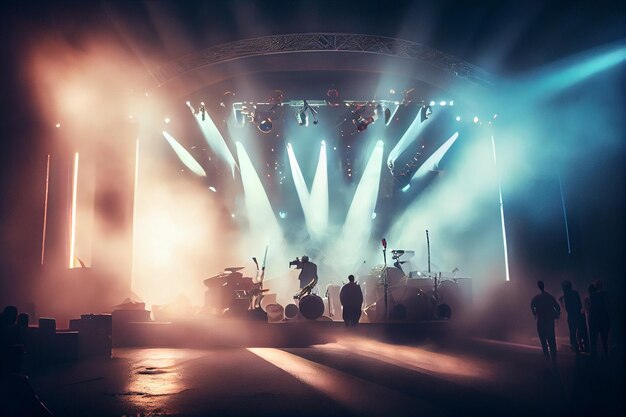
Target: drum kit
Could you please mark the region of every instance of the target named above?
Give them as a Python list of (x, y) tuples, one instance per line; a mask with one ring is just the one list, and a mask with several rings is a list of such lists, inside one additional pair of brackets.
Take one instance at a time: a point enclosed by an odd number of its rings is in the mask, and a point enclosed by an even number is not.
[[(471, 279), (456, 277), (457, 268), (449, 274), (430, 271), (430, 249), (428, 271), (410, 271), (406, 274), (403, 269), (410, 269), (410, 259), (415, 255), (415, 251), (399, 249), (391, 250), (393, 266), (386, 266), (386, 241), (383, 239), (383, 250), (385, 264), (372, 268), (367, 276), (360, 279), (363, 284), (365, 319), (371, 322), (390, 321), (407, 321), (411, 322), (436, 319), (450, 319), (453, 315), (463, 311), (471, 301)], [(337, 320), (341, 318), (341, 304), (339, 300), (340, 285), (328, 285), (324, 299), (314, 293), (317, 282), (317, 278), (299, 291), (294, 297), (294, 302), (283, 307), (277, 301), (277, 295), (262, 287), (265, 270), (265, 258), (261, 269), (255, 257), (253, 258), (257, 271), (256, 278), (244, 277), (240, 271), (244, 267), (228, 267), (223, 272), (204, 281), (208, 289), (205, 296), (205, 304), (219, 315), (232, 310), (234, 305), (247, 306), (247, 311), (262, 310), (266, 313), (269, 322), (280, 322), (304, 318), (308, 320)]]

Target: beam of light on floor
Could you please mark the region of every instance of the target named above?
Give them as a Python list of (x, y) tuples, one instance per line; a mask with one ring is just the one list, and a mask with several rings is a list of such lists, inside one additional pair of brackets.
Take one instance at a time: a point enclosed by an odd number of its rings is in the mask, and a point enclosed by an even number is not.
[[(418, 138), (418, 136), (423, 129), (427, 122), (421, 122), (421, 112), (419, 111), (409, 128), (405, 132), (394, 148), (390, 152), (388, 156), (387, 162), (387, 166), (392, 166), (397, 158), (410, 146), (410, 144)], [(428, 120), (432, 121), (436, 116), (437, 113), (435, 113), (430, 116)]]
[(623, 42), (618, 45), (612, 45), (596, 50), (577, 55), (551, 65), (527, 76), (526, 85), (538, 94), (556, 94), (564, 90), (603, 72), (622, 64), (626, 61), (626, 46)]
[(75, 267), (74, 265), (76, 237), (77, 197), (78, 176), (79, 160), (79, 154), (77, 151), (74, 156), (73, 172), (72, 191), (71, 209), (70, 230), (70, 250), (68, 266), (70, 269)]
[(312, 237), (317, 240), (322, 239), (328, 227), (329, 206), (327, 163), (326, 142), (322, 141), (320, 149), (320, 153), (313, 183), (311, 190), (308, 209), (309, 223), (309, 232)]
[(440, 161), (457, 139), (460, 133), (456, 132), (437, 149), (418, 169), (415, 173), (411, 179), (411, 182), (422, 180), (427, 176), (429, 172), (438, 170)]
[(184, 147), (173, 137), (167, 132), (163, 131), (162, 133), (165, 138), (176, 154), (182, 163), (191, 171), (195, 174), (199, 176), (206, 177), (206, 172), (202, 167)]
[(507, 242), (505, 223), (503, 203), (500, 178), (497, 163), (495, 141), (493, 134), (491, 140), (493, 152), (493, 156), (494, 166), (495, 167), (497, 180), (499, 197), (499, 206), (500, 210), (501, 224), (503, 244), (503, 249), (505, 265), (506, 281), (510, 281)]
[(202, 115), (199, 113), (194, 115), (197, 122), (209, 147), (222, 159), (229, 165), (233, 179), (235, 175), (236, 162), (222, 135), (209, 115), (205, 114), (204, 120), (202, 120)]
[(390, 344), (370, 339), (351, 337), (340, 338), (336, 343), (315, 346), (319, 349), (339, 349), (371, 359), (418, 371), (425, 371), (441, 377), (459, 377), (489, 379), (495, 372), (488, 362), (455, 355), (434, 352), (418, 347)]
[(375, 416), (391, 416), (406, 415), (407, 409), (418, 410), (425, 415), (439, 415), (436, 411), (429, 405), (407, 395), (380, 385), (376, 384), (287, 352), (278, 349), (268, 348), (246, 348), (250, 352), (287, 373), (299, 381), (309, 386), (347, 408), (356, 415)]
[(261, 181), (244, 147), (241, 142), (236, 142), (236, 146), (244, 192), (245, 205), (250, 229), (249, 241), (254, 243), (254, 248), (249, 248), (255, 253), (263, 253), (264, 249), (271, 241), (274, 245), (282, 243), (282, 236), (280, 227), (273, 211), (268, 197)]
[(337, 260), (338, 270), (344, 272), (353, 268), (362, 261), (363, 252), (370, 238), (373, 220), (372, 215), (375, 211), (378, 196), (383, 156), (384, 144), (380, 139), (376, 144), (357, 187), (345, 221), (342, 230), (340, 238), (333, 251), (341, 257)]
[(307, 186), (300, 168), (291, 143), (287, 143), (287, 150), (290, 167), (296, 191), (304, 214), (305, 222), (308, 230), (311, 231), (311, 220), (309, 214), (309, 203), (310, 197)]

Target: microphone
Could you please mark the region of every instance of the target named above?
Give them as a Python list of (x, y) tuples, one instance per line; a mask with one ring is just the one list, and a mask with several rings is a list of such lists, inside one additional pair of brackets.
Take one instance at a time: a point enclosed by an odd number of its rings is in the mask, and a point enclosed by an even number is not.
[(383, 248), (386, 249), (387, 247), (387, 242), (385, 238), (383, 238), (382, 241)]

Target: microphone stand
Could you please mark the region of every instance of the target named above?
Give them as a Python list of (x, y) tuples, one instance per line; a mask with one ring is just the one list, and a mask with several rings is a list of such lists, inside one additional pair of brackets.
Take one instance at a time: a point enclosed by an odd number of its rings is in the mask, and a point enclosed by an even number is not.
[(429, 232), (427, 229), (426, 232), (427, 243), (428, 259), (428, 272), (430, 276), (431, 270), (431, 262), (430, 245), (429, 236)]
[(387, 321), (389, 317), (388, 310), (388, 273), (387, 269), (386, 250), (386, 243), (383, 247), (384, 269), (384, 277), (383, 281), (384, 293), (385, 317)]

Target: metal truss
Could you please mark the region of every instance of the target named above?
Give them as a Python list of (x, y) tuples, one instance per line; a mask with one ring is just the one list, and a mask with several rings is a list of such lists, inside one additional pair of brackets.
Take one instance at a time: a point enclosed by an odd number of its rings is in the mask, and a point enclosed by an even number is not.
[(275, 35), (237, 41), (211, 47), (195, 53), (187, 55), (158, 67), (151, 71), (153, 78), (161, 85), (192, 71), (208, 66), (248, 57), (295, 53), (320, 52), (356, 52), (410, 59), (426, 63), (453, 76), (484, 85), (491, 85), (489, 74), (485, 71), (456, 57), (417, 43), (405, 40), (370, 35), (325, 33)]

